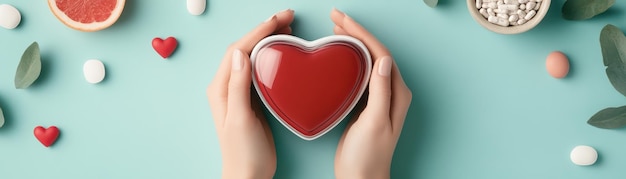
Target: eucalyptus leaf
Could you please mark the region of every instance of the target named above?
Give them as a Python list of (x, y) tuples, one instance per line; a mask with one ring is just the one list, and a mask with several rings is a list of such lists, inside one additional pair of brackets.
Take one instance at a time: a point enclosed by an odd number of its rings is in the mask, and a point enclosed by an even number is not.
[(0, 107), (0, 128), (4, 125), (5, 121), (2, 109)]
[(24, 52), (22, 56), (16, 72), (15, 81), (15, 89), (23, 89), (29, 87), (33, 82), (37, 80), (40, 74), (41, 70), (41, 60), (39, 46), (37, 42), (33, 42)]
[(615, 2), (615, 0), (567, 0), (563, 6), (562, 13), (564, 18), (570, 20), (584, 20), (589, 19), (608, 10)]
[(437, 6), (438, 2), (438, 0), (424, 0), (424, 3), (430, 7), (433, 8)]
[(589, 119), (587, 123), (591, 125), (599, 128), (610, 129), (620, 128), (626, 126), (626, 106), (621, 106), (623, 107), (615, 108), (607, 108), (600, 111), (595, 114)]
[(626, 96), (626, 37), (620, 29), (614, 26), (609, 24), (604, 27), (600, 35), (600, 41), (602, 52), (604, 65), (607, 66), (606, 73), (611, 83), (616, 90), (622, 94)]

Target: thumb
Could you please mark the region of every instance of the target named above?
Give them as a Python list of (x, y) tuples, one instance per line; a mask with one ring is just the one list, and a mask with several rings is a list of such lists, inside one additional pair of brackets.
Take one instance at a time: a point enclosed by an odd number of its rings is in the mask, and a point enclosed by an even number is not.
[(384, 56), (376, 61), (371, 74), (369, 85), (369, 94), (366, 109), (367, 110), (376, 114), (384, 116), (389, 116), (392, 92), (391, 87), (391, 79), (390, 77), (393, 60), (390, 56)]
[(230, 79), (228, 85), (228, 93), (227, 104), (229, 110), (236, 110), (244, 108), (251, 108), (250, 99), (251, 71), (251, 66), (249, 56), (244, 54), (240, 49), (234, 49), (231, 58), (231, 70)]

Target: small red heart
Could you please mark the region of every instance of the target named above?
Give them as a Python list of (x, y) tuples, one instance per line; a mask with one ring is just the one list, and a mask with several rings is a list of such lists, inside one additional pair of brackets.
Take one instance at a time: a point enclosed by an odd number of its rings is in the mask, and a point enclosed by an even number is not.
[(48, 147), (52, 145), (56, 140), (59, 135), (59, 129), (55, 126), (51, 126), (48, 128), (47, 129), (41, 126), (37, 126), (36, 128), (35, 126), (34, 133), (35, 137), (46, 147)]
[(293, 36), (283, 35), (275, 35), (262, 40), (252, 52), (253, 78), (254, 85), (264, 104), (278, 120), (295, 134), (306, 140), (312, 140), (321, 136), (333, 128), (344, 119), (354, 107), (365, 90), (371, 71), (371, 62), (368, 50), (361, 42), (356, 39), (345, 36), (332, 36), (309, 42)]
[(173, 37), (169, 37), (164, 40), (160, 38), (157, 37), (152, 40), (152, 45), (155, 51), (161, 56), (165, 59), (167, 58), (174, 52), (177, 47), (177, 40)]

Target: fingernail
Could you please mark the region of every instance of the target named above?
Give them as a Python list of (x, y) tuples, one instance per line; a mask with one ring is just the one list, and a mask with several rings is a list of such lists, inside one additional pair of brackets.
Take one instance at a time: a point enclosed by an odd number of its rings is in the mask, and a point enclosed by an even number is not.
[(278, 13), (289, 12), (293, 12), (295, 11), (289, 8), (284, 10), (283, 10), (277, 13), (278, 15)]
[(236, 49), (233, 52), (231, 59), (231, 68), (233, 71), (237, 71), (241, 70), (242, 66), (242, 52), (240, 50)]
[(272, 15), (271, 17), (264, 21), (264, 23), (270, 22), (272, 20), (276, 18), (276, 15)]
[(334, 10), (344, 15), (345, 15), (345, 13), (339, 10), (335, 7), (333, 7)]
[(385, 77), (390, 76), (392, 64), (392, 60), (391, 57), (387, 56), (381, 58), (378, 67), (378, 74)]

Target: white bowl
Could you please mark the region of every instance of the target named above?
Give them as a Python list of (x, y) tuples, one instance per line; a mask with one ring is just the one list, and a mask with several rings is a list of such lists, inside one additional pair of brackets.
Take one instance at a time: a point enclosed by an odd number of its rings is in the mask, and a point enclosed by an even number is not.
[(542, 0), (540, 7), (535, 16), (523, 25), (509, 26), (506, 27), (491, 23), (479, 13), (479, 9), (476, 8), (476, 0), (467, 0), (467, 6), (469, 11), (471, 15), (479, 24), (487, 29), (497, 33), (504, 34), (517, 34), (525, 32), (533, 28), (540, 23), (543, 18), (544, 18), (548, 11), (550, 6), (551, 0)]

